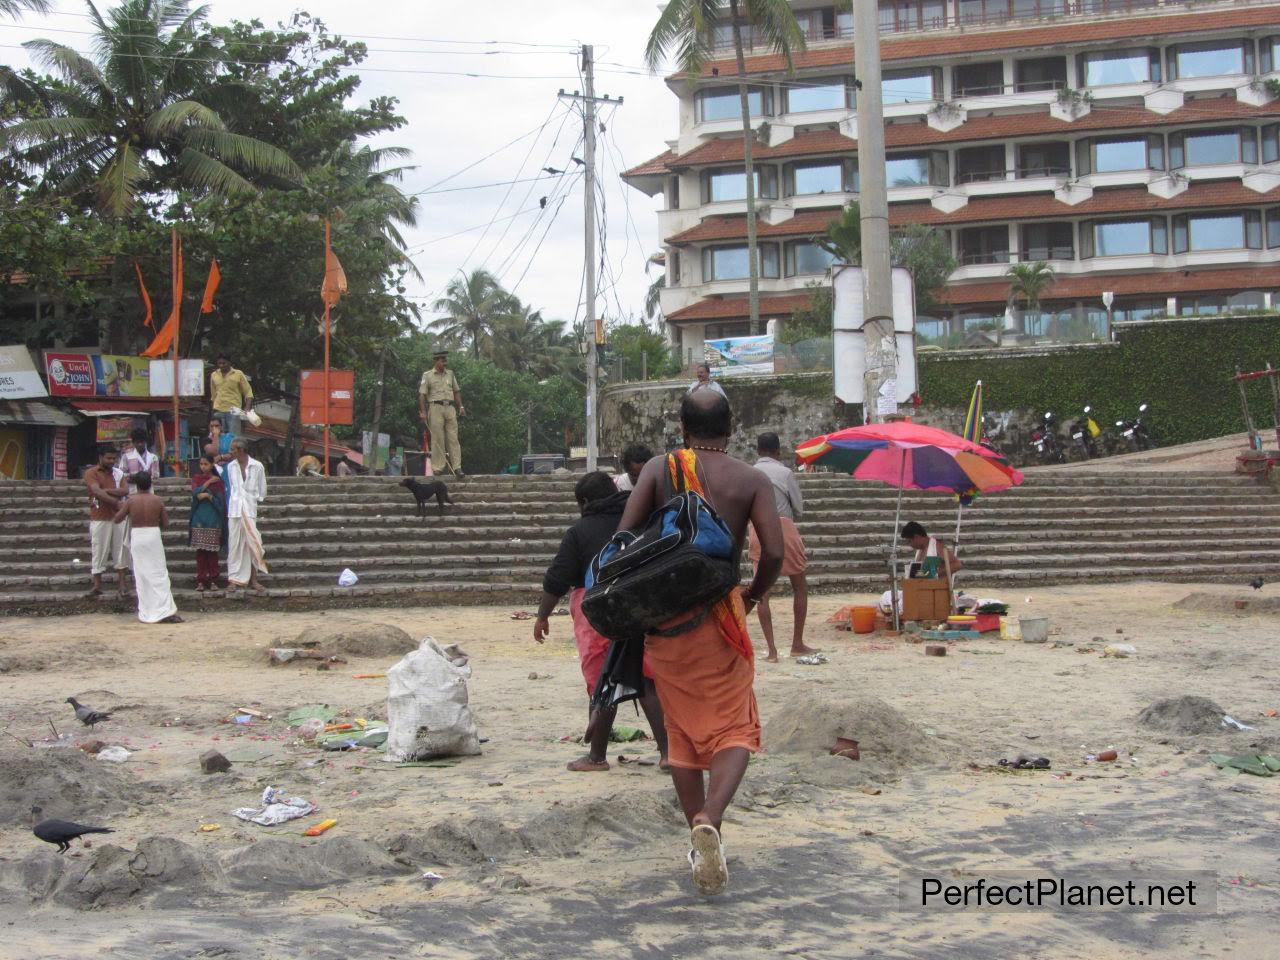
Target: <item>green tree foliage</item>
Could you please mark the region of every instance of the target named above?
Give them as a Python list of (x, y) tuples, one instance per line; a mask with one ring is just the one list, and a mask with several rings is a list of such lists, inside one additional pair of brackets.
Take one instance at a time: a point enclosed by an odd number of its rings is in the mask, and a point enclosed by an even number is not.
[(618, 379), (641, 380), (642, 370), (647, 372), (648, 379), (661, 379), (675, 375), (680, 369), (679, 359), (675, 357), (663, 336), (646, 325), (637, 323), (616, 323), (608, 326), (606, 333), (606, 350), (609, 362), (607, 366), (611, 376)]
[(495, 327), (516, 308), (511, 296), (488, 271), (478, 268), (467, 275), (460, 275), (451, 281), (444, 296), (432, 303), (432, 309), (446, 315), (430, 325), (446, 343), (465, 347), (470, 350), (473, 359), (479, 359), (483, 351), (489, 351)]
[(0, 149), (25, 168), (39, 172), (41, 190), (86, 201), (117, 218), (130, 213), (140, 196), (174, 188), (223, 196), (253, 195), (263, 182), (296, 182), (302, 173), (286, 152), (270, 143), (229, 130), (222, 116), (201, 99), (216, 75), (221, 47), (204, 26), (207, 7), (191, 10), (186, 0), (127, 0), (103, 16), (92, 2), (86, 3), (95, 31), (96, 56), (88, 58), (64, 44), (40, 38), (23, 44), (41, 65), (57, 74), (60, 82), (40, 87), (41, 115), (24, 116), (0, 129)]
[[(919, 224), (909, 224), (892, 231), (890, 237), (892, 265), (909, 269), (914, 280), (917, 312), (927, 313), (937, 310), (947, 281), (957, 265), (944, 232)], [(857, 265), (861, 264), (861, 228), (859, 203), (852, 202), (842, 211), (841, 215), (830, 223), (824, 235), (813, 238), (816, 243), (843, 263)]]

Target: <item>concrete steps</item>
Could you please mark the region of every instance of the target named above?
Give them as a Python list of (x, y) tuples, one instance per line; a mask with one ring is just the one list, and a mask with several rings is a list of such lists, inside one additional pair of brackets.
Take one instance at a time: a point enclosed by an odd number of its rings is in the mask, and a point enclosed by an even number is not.
[[(248, 598), (244, 603), (295, 607), (390, 604), (503, 603), (529, 607), (539, 594), (542, 575), (566, 528), (578, 515), (572, 496), (574, 477), (479, 477), (449, 484), (457, 505), (438, 517), (434, 505), (419, 519), (412, 498), (390, 478), (331, 480), (272, 478), (259, 522), (271, 568), (268, 598)], [(1247, 479), (1213, 474), (1097, 475), (1032, 471), (1023, 487), (979, 499), (965, 510), (962, 538), (968, 588), (985, 590), (1062, 582), (1098, 582), (1131, 579), (1245, 582), (1255, 575), (1280, 579), (1280, 497)], [(87, 497), (82, 483), (66, 481), (0, 484), (0, 609), (46, 613), (98, 609), (115, 601), (81, 601), (88, 577)], [(883, 590), (897, 491), (883, 485), (820, 474), (801, 478), (807, 510), (800, 526), (810, 552), (810, 584), (827, 592)], [(190, 489), (180, 481), (161, 481), (157, 488), (168, 504), (173, 528), (164, 535), (176, 593), (184, 610), (234, 601), (188, 589), (194, 574), (194, 553), (185, 542)], [(946, 494), (908, 492), (903, 499), (903, 518), (920, 520), (934, 532), (950, 538), (955, 526), (955, 500)], [(343, 567), (354, 569), (361, 579), (354, 589), (335, 586)]]

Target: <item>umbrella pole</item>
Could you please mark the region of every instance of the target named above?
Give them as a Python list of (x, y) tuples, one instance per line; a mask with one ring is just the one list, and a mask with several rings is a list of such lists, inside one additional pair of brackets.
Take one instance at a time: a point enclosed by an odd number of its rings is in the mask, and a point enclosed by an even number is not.
[(901, 630), (899, 603), (899, 589), (897, 559), (902, 501), (903, 491), (903, 484), (905, 479), (906, 451), (903, 449), (894, 524), (892, 534), (891, 561), (891, 600), (894, 630)]

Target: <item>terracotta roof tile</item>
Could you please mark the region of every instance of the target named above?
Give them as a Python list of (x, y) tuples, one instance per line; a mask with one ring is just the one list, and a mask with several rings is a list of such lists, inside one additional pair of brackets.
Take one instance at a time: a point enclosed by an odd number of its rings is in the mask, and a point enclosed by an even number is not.
[[(1278, 20), (1274, 5), (1212, 11), (1192, 10), (1189, 5), (1185, 10), (1171, 11), (1167, 8), (1158, 16), (1142, 17), (1127, 16), (1104, 20), (1066, 19), (1039, 26), (1015, 23), (993, 30), (962, 31), (957, 29), (918, 34), (900, 35), (883, 34), (881, 42), (882, 58), (885, 62), (937, 57), (945, 55), (1041, 47), (1061, 47), (1071, 44), (1187, 33), (1198, 34), (1215, 30), (1271, 24)], [(805, 50), (794, 57), (795, 70), (852, 65), (853, 49), (851, 44)], [(787, 64), (782, 56), (773, 53), (746, 57), (745, 66), (748, 74), (784, 71)], [(734, 58), (707, 62), (701, 74), (709, 77), (715, 69), (721, 77), (738, 75)]]
[[(702, 320), (744, 318), (749, 316), (748, 298), (742, 297), (707, 298), (667, 315), (667, 321), (675, 322)], [(788, 315), (809, 305), (812, 297), (808, 294), (761, 296), (760, 305), (760, 316)]]
[[(1187, 210), (1207, 207), (1252, 206), (1280, 200), (1280, 188), (1261, 195), (1235, 180), (1194, 184), (1181, 194), (1167, 199), (1153, 195), (1144, 188), (1111, 188), (1098, 190), (1092, 198), (1075, 205), (1061, 203), (1052, 194), (1044, 193), (975, 198), (957, 211), (945, 214), (928, 203), (917, 202), (891, 204), (890, 220), (893, 225), (920, 223), (938, 226), (1017, 220), (1055, 219), (1161, 210)], [(696, 226), (667, 238), (665, 242), (676, 245), (722, 240), (746, 240), (745, 216), (707, 218)], [(758, 237), (776, 237), (808, 236), (822, 233), (838, 213), (829, 209), (801, 211), (791, 218), (776, 224), (758, 223)]]
[[(986, 117), (975, 117), (954, 130), (943, 132), (930, 127), (926, 122), (886, 124), (886, 148), (896, 148), (1058, 134), (1068, 135), (1091, 131), (1157, 126), (1165, 128), (1190, 124), (1213, 124), (1239, 119), (1280, 115), (1280, 99), (1259, 108), (1241, 103), (1233, 98), (1189, 101), (1184, 107), (1167, 114), (1158, 114), (1139, 107), (1098, 106), (1085, 116), (1071, 123), (1054, 118), (1047, 110)], [(787, 157), (857, 152), (857, 142), (834, 130), (821, 130), (801, 133), (775, 147), (757, 146), (752, 155), (757, 159), (778, 159)], [(682, 155), (666, 154), (666, 169), (742, 162), (742, 139), (736, 136), (711, 139)], [(657, 163), (658, 157), (643, 166)]]
[[(1113, 291), (1117, 296), (1136, 295), (1162, 296), (1169, 294), (1214, 291), (1238, 291), (1280, 287), (1280, 264), (1239, 268), (1185, 270), (1114, 275), (1095, 275), (1064, 277), (1058, 278), (1044, 295), (1044, 301), (1099, 298), (1104, 291)], [(1009, 281), (991, 281), (971, 284), (954, 284), (947, 289), (943, 297), (956, 306), (1006, 302), (1009, 289)]]
[(675, 150), (668, 149), (662, 153), (622, 173), (622, 178), (668, 173), (668, 164), (676, 158)]

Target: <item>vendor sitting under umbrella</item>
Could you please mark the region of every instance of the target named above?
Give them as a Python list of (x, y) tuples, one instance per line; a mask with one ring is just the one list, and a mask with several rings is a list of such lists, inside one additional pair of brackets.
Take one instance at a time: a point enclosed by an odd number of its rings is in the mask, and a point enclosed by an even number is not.
[(900, 538), (916, 551), (910, 570), (911, 578), (951, 579), (951, 575), (962, 568), (963, 564), (950, 548), (936, 538), (930, 537), (923, 525), (914, 520), (904, 525), (900, 532)]

